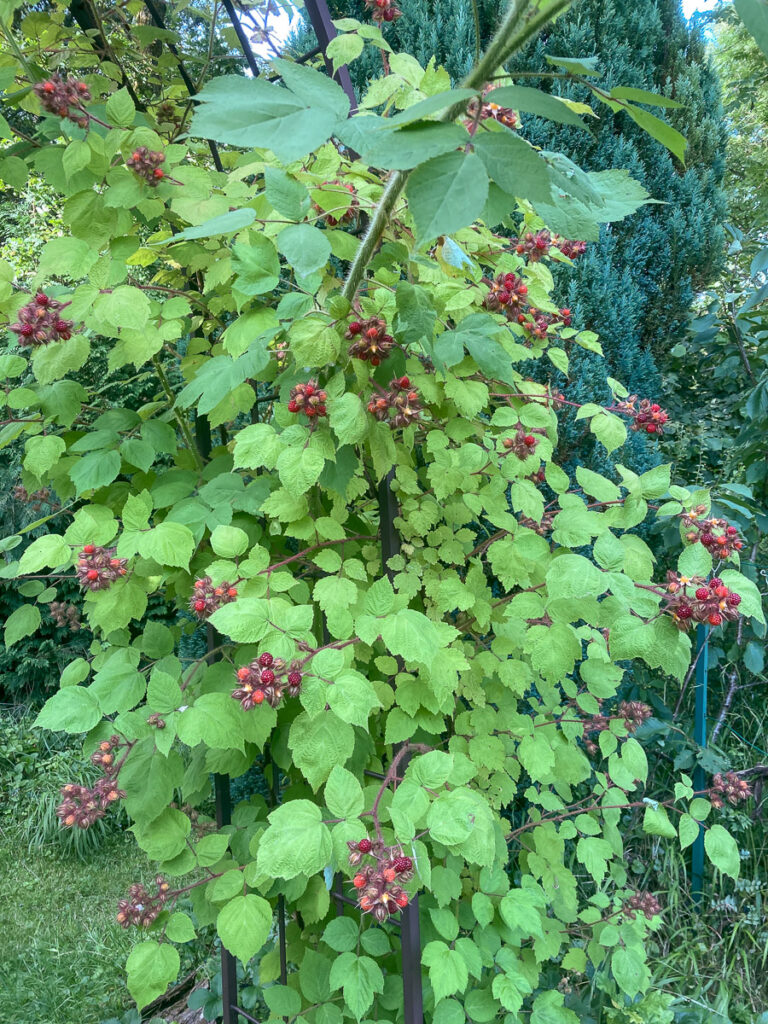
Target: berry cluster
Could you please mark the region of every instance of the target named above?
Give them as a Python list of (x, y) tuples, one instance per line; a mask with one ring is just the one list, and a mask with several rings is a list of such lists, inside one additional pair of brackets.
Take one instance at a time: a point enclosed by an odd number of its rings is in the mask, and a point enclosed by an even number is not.
[(661, 913), (663, 908), (660, 903), (653, 894), (647, 891), (640, 891), (632, 895), (622, 906), (622, 910), (628, 919), (634, 920), (639, 911), (649, 920)]
[(91, 788), (77, 784), (68, 784), (61, 788), (62, 802), (56, 809), (56, 813), (63, 827), (68, 828), (76, 826), (82, 829), (87, 829), (97, 820), (103, 818), (109, 805), (125, 797), (125, 792), (119, 789), (117, 783), (117, 767), (115, 763), (115, 753), (122, 743), (120, 736), (114, 735), (110, 739), (101, 742), (91, 758), (92, 763), (104, 771), (104, 775), (98, 779)]
[(692, 622), (707, 623), (713, 627), (719, 626), (725, 621), (733, 621), (739, 617), (740, 595), (732, 591), (717, 577), (712, 578), (707, 585), (701, 577), (683, 577), (671, 571), (667, 573), (667, 601), (664, 611), (670, 614), (680, 630), (687, 630)]
[(634, 431), (644, 431), (650, 434), (663, 435), (663, 428), (668, 420), (668, 414), (658, 403), (652, 403), (647, 399), (643, 399), (636, 406), (638, 395), (630, 395), (627, 399), (617, 404), (616, 409), (631, 416), (634, 420), (630, 427)]
[(43, 488), (31, 493), (22, 485), (15, 485), (12, 489), (12, 496), (15, 500), (28, 504), (31, 511), (37, 512), (41, 510), (44, 504), (56, 505), (51, 496), (51, 491), (47, 488)]
[(310, 418), (327, 416), (326, 405), (327, 395), (325, 390), (318, 388), (317, 381), (311, 380), (306, 383), (297, 384), (290, 391), (290, 399), (288, 403), (288, 410), (292, 413), (304, 413)]
[(236, 674), (237, 684), (231, 695), (233, 699), (238, 700), (245, 711), (249, 711), (266, 701), (271, 707), (276, 708), (280, 705), (284, 696), (295, 697), (300, 693), (302, 678), (299, 663), (295, 662), (288, 666), (282, 658), (275, 658), (270, 652), (264, 652), (255, 660), (237, 670)]
[(405, 427), (418, 421), (421, 412), (420, 397), (418, 391), (412, 386), (408, 377), (404, 376), (390, 381), (390, 389), (386, 391), (377, 386), (378, 393), (371, 396), (367, 407), (369, 412), (378, 420), (383, 422), (389, 420), (391, 427)]
[[(632, 733), (651, 717), (652, 711), (648, 705), (638, 701), (622, 701), (618, 706), (615, 714), (609, 716), (601, 712), (591, 717), (584, 725), (585, 743), (585, 748), (588, 754), (593, 755), (597, 754), (599, 750), (598, 746), (592, 739), (588, 738), (590, 734), (599, 733), (608, 729), (612, 720), (617, 719), (622, 719), (627, 730)], [(602, 704), (602, 699), (597, 702)]]
[(515, 454), (519, 459), (524, 460), (534, 453), (538, 443), (538, 439), (535, 435), (542, 431), (536, 430), (530, 433), (525, 430), (522, 424), (518, 424), (514, 436), (505, 437), (502, 442), (503, 448), (509, 452)]
[(652, 710), (647, 704), (637, 701), (623, 701), (618, 705), (616, 717), (623, 718), (625, 726), (629, 732), (633, 733), (650, 718), (652, 714)]
[(587, 245), (586, 241), (576, 240), (568, 240), (555, 238), (553, 242), (563, 255), (570, 259), (575, 259), (584, 254)]
[(170, 885), (161, 875), (157, 875), (155, 880), (156, 890), (155, 894), (150, 894), (142, 884), (137, 883), (130, 886), (128, 899), (119, 900), (116, 921), (124, 928), (135, 926), (148, 927), (152, 924), (163, 909), (169, 895)]
[(354, 321), (349, 324), (345, 336), (348, 340), (354, 339), (352, 345), (348, 348), (350, 357), (368, 361), (373, 366), (377, 366), (388, 357), (394, 344), (394, 339), (388, 334), (386, 321), (380, 317), (372, 317), (362, 321)]
[(48, 606), (51, 619), (60, 628), (68, 629), (73, 632), (81, 630), (81, 622), (78, 608), (74, 605), (63, 602), (54, 601)]
[(356, 866), (361, 864), (366, 857), (370, 857), (374, 864), (365, 863), (353, 877), (352, 884), (358, 892), (358, 904), (363, 911), (370, 912), (377, 922), (382, 922), (408, 905), (408, 895), (399, 884), (413, 878), (413, 861), (399, 850), (388, 848), (379, 840), (372, 841), (366, 838), (358, 842), (348, 841), (350, 864)]
[(190, 600), (190, 609), (202, 620), (209, 618), (214, 612), (224, 605), (230, 603), (236, 599), (238, 591), (235, 587), (224, 581), (215, 587), (210, 576), (206, 576), (195, 581), (192, 596)]
[(519, 520), (521, 526), (531, 529), (540, 536), (546, 536), (551, 532), (557, 512), (546, 511), (539, 522), (531, 518), (522, 515)]
[(730, 771), (723, 774), (718, 773), (713, 776), (712, 785), (709, 794), (712, 805), (717, 808), (721, 808), (725, 801), (734, 806), (752, 797), (752, 791), (746, 780), (739, 778), (736, 773)]
[(157, 187), (166, 176), (160, 165), (165, 161), (164, 153), (157, 151), (151, 151), (145, 146), (139, 146), (126, 161), (126, 166), (132, 169), (136, 174), (147, 182), (150, 187)]
[(493, 90), (493, 86), (489, 86), (484, 89), (482, 100), (474, 99), (468, 104), (467, 111), (469, 118), (464, 124), (473, 135), (478, 123), (490, 119), (495, 120), (513, 131), (519, 124), (518, 115), (514, 110), (490, 101), (487, 97)]
[(162, 122), (175, 125), (179, 124), (182, 119), (180, 113), (173, 102), (166, 100), (158, 104), (155, 113), (158, 122)]
[(81, 586), (94, 592), (106, 589), (118, 579), (126, 575), (127, 569), (127, 560), (115, 557), (115, 549), (90, 544), (86, 544), (80, 553), (75, 570), (76, 574)]
[(147, 724), (159, 730), (166, 728), (166, 722), (159, 713), (151, 713), (147, 719)]
[(32, 300), (18, 311), (18, 320), (9, 326), (9, 330), (18, 335), (18, 344), (23, 347), (35, 347), (62, 340), (68, 340), (71, 336), (73, 321), (61, 319), (60, 311), (65, 305), (39, 291)]
[(510, 319), (517, 316), (527, 305), (526, 297), (528, 292), (528, 288), (523, 279), (512, 273), (499, 273), (493, 281), (483, 277), (482, 282), (490, 287), (484, 299), (483, 306), (492, 312), (503, 312)]
[(523, 255), (532, 263), (538, 262), (545, 256), (549, 254), (550, 250), (555, 243), (551, 234), (546, 228), (536, 233), (528, 231), (520, 238), (513, 240), (515, 251), (518, 255)]
[(743, 547), (743, 542), (736, 527), (729, 525), (725, 519), (711, 518), (699, 520), (699, 515), (706, 511), (706, 506), (699, 505), (690, 512), (682, 516), (682, 522), (687, 529), (686, 538), (690, 543), (700, 543), (716, 558), (726, 558), (734, 551), (740, 551)]
[(344, 210), (337, 209), (335, 214), (326, 213), (317, 203), (313, 203), (313, 208), (320, 217), (324, 218), (326, 225), (331, 228), (351, 222), (355, 217), (359, 208), (359, 203), (356, 192), (353, 186), (338, 179), (323, 183), (322, 188), (335, 194), (343, 190), (351, 195), (351, 200), (347, 200), (343, 193), (339, 197), (339, 206), (344, 205)]
[(402, 15), (402, 11), (390, 0), (364, 0), (365, 8), (372, 13), (372, 20), (375, 22), (391, 22), (399, 19)]
[(33, 85), (33, 91), (38, 97), (44, 110), (57, 116), (70, 119), (82, 128), (87, 128), (89, 121), (88, 115), (83, 109), (82, 104), (91, 100), (91, 94), (85, 82), (69, 77), (64, 78), (58, 74), (53, 74), (49, 80)]

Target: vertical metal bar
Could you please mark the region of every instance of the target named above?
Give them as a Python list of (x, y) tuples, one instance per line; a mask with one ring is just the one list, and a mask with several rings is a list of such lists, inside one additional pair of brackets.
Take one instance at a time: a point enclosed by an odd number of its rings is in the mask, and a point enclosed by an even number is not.
[[(283, 985), (287, 984), (287, 957), (285, 911), (285, 899), (283, 894), (279, 894), (277, 906), (278, 926), (278, 939), (280, 963), (280, 978)], [(272, 766), (272, 802), (274, 808), (280, 804), (280, 769), (271, 756), (271, 750), (268, 755)], [(265, 747), (265, 756), (268, 751)]]
[[(236, 958), (221, 944), (221, 969), (223, 1016), (221, 1024), (237, 1024), (237, 1012), (235, 1008), (238, 1002), (237, 971)], [(218, 830), (231, 823), (231, 796), (229, 775), (214, 774), (215, 817)], [(196, 415), (195, 420), (195, 440), (199, 451), (203, 459), (207, 459), (210, 455), (212, 445), (210, 423), (205, 415)], [(207, 650), (210, 654), (218, 645), (217, 635), (213, 626), (209, 624), (206, 627)]]
[[(223, 1013), (222, 1024), (236, 1024), (237, 1014), (234, 1008), (238, 1000), (236, 959), (222, 944), (221, 949), (221, 969)], [(215, 774), (214, 781), (216, 825), (220, 828), (231, 823), (231, 800), (229, 775)], [(209, 627), (211, 635), (213, 630)]]
[[(698, 659), (695, 674), (695, 698), (694, 741), (701, 749), (707, 746), (707, 698), (709, 650), (708, 643), (708, 629), (700, 623), (697, 627), (696, 655)], [(699, 834), (692, 845), (691, 864), (691, 892), (694, 903), (699, 907), (703, 896), (705, 848), (704, 847), (704, 829), (700, 827)], [(693, 781), (694, 789), (698, 791), (706, 788), (706, 773), (698, 763), (694, 770)]]
[[(414, 896), (401, 915), (401, 941), (404, 1011), (405, 1024), (423, 1024), (423, 999), (421, 973), (421, 947), (418, 894)], [(380, 482), (378, 488), (378, 502), (380, 517), (380, 533), (382, 549), (382, 569), (391, 580), (393, 572), (387, 565), (388, 560), (400, 552), (400, 539), (394, 524), (398, 511), (397, 501), (391, 486), (395, 474), (394, 467)], [(407, 757), (402, 763), (403, 772), (407, 765)]]
[(305, 8), (309, 17), (323, 54), (328, 74), (335, 79), (342, 88), (350, 101), (350, 115), (357, 111), (357, 101), (348, 68), (345, 64), (334, 73), (333, 62), (325, 54), (328, 44), (337, 34), (330, 15), (326, 0), (305, 0)]

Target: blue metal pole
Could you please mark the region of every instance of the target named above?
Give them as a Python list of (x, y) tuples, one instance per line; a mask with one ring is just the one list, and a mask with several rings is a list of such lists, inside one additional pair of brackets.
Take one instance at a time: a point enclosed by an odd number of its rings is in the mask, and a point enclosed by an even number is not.
[[(707, 692), (709, 652), (708, 643), (708, 628), (700, 623), (697, 627), (696, 646), (695, 695), (694, 740), (700, 748), (705, 748), (707, 741)], [(702, 826), (692, 846), (691, 877), (691, 893), (695, 904), (700, 905), (703, 893), (705, 852), (704, 847), (704, 830)], [(694, 770), (693, 781), (694, 789), (698, 791), (706, 789), (706, 775), (704, 770), (698, 763)]]

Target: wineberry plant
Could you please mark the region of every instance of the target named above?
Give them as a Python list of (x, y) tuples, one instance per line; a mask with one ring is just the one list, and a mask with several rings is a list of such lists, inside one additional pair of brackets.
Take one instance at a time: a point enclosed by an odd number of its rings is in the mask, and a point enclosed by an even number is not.
[[(577, 259), (602, 224), (628, 216), (651, 198), (624, 172), (584, 173), (563, 154), (539, 152), (524, 139), (527, 112), (588, 130), (584, 108), (498, 78), (505, 60), (569, 3), (514, 0), (478, 67), (455, 89), (442, 69), (390, 51), (383, 30), (400, 8), (373, 4), (373, 27), (346, 20), (340, 38), (381, 49), (387, 70), (352, 115), (344, 90), (319, 69), (278, 58), (261, 77), (217, 76), (196, 93), (192, 120), (163, 120), (167, 103), (183, 96), (183, 82), (165, 78), (185, 42), (159, 67), (156, 46), (170, 35), (103, 17), (102, 62), (82, 58), (92, 43), (52, 9), (5, 26), (4, 71), (19, 122), (12, 160), (33, 166), (61, 194), (64, 231), (45, 245), (34, 281), (15, 281), (13, 267), (0, 267), (0, 313), (8, 324), (1, 445), (23, 445), (24, 488), (56, 493), (66, 530), (4, 539), (4, 573), (32, 598), (8, 620), (13, 638), (33, 634), (60, 580), (77, 578), (93, 642), (88, 656), (71, 661), (37, 719), (40, 727), (84, 735), (83, 755), (104, 773), (92, 787), (66, 786), (59, 813), (64, 827), (86, 828), (121, 801), (150, 864), (116, 909), (117, 924), (146, 931), (128, 959), (128, 988), (141, 1008), (164, 992), (180, 968), (177, 947), (208, 926), (244, 964), (258, 957), (260, 986), (271, 1015), (322, 1024), (403, 1017), (399, 917), (419, 895), (425, 1013), (437, 1024), (492, 1021), (576, 1022), (571, 993), (596, 984), (620, 1004), (649, 987), (645, 940), (664, 915), (656, 894), (634, 890), (624, 859), (623, 834), (632, 823), (685, 848), (703, 831), (714, 868), (737, 877), (740, 852), (715, 812), (751, 796), (744, 780), (720, 776), (699, 792), (683, 774), (671, 792), (646, 792), (646, 753), (634, 734), (651, 710), (621, 692), (633, 659), (688, 684), (693, 623), (726, 630), (739, 615), (761, 617), (758, 590), (739, 570), (739, 537), (708, 515), (709, 495), (672, 485), (669, 465), (636, 475), (619, 461), (629, 428), (659, 435), (671, 426), (656, 396), (633, 396), (613, 379), (610, 407), (569, 399), (569, 353), (577, 346), (600, 353), (597, 335), (575, 329), (555, 296), (550, 264)], [(259, 759), (274, 797), (252, 796), (219, 828), (199, 812), (210, 798), (212, 774), (240, 777)], [(128, 408), (108, 379), (87, 390), (78, 377), (96, 343), (108, 345), (110, 373), (127, 367), (157, 380), (154, 400)], [(570, 477), (558, 463), (558, 433), (565, 420), (582, 423), (616, 459), (613, 480), (582, 466)], [(684, 548), (677, 571), (657, 578), (654, 554), (635, 530), (649, 515), (677, 519)], [(680, 153), (678, 134), (638, 104), (655, 104), (648, 92), (594, 89)], [(552, 56), (553, 73), (595, 81), (594, 61)], [(181, 638), (203, 626), (209, 649), (191, 662), (181, 659)], [(179, 612), (176, 626), (146, 615), (151, 594)], [(286, 916), (284, 966), (273, 920), (278, 903)]]

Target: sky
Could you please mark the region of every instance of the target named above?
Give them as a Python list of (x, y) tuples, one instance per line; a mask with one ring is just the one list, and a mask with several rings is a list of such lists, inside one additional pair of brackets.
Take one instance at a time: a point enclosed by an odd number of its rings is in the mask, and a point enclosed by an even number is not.
[(682, 6), (686, 17), (690, 17), (693, 12), (700, 11), (712, 10), (716, 5), (716, 0), (683, 0)]

